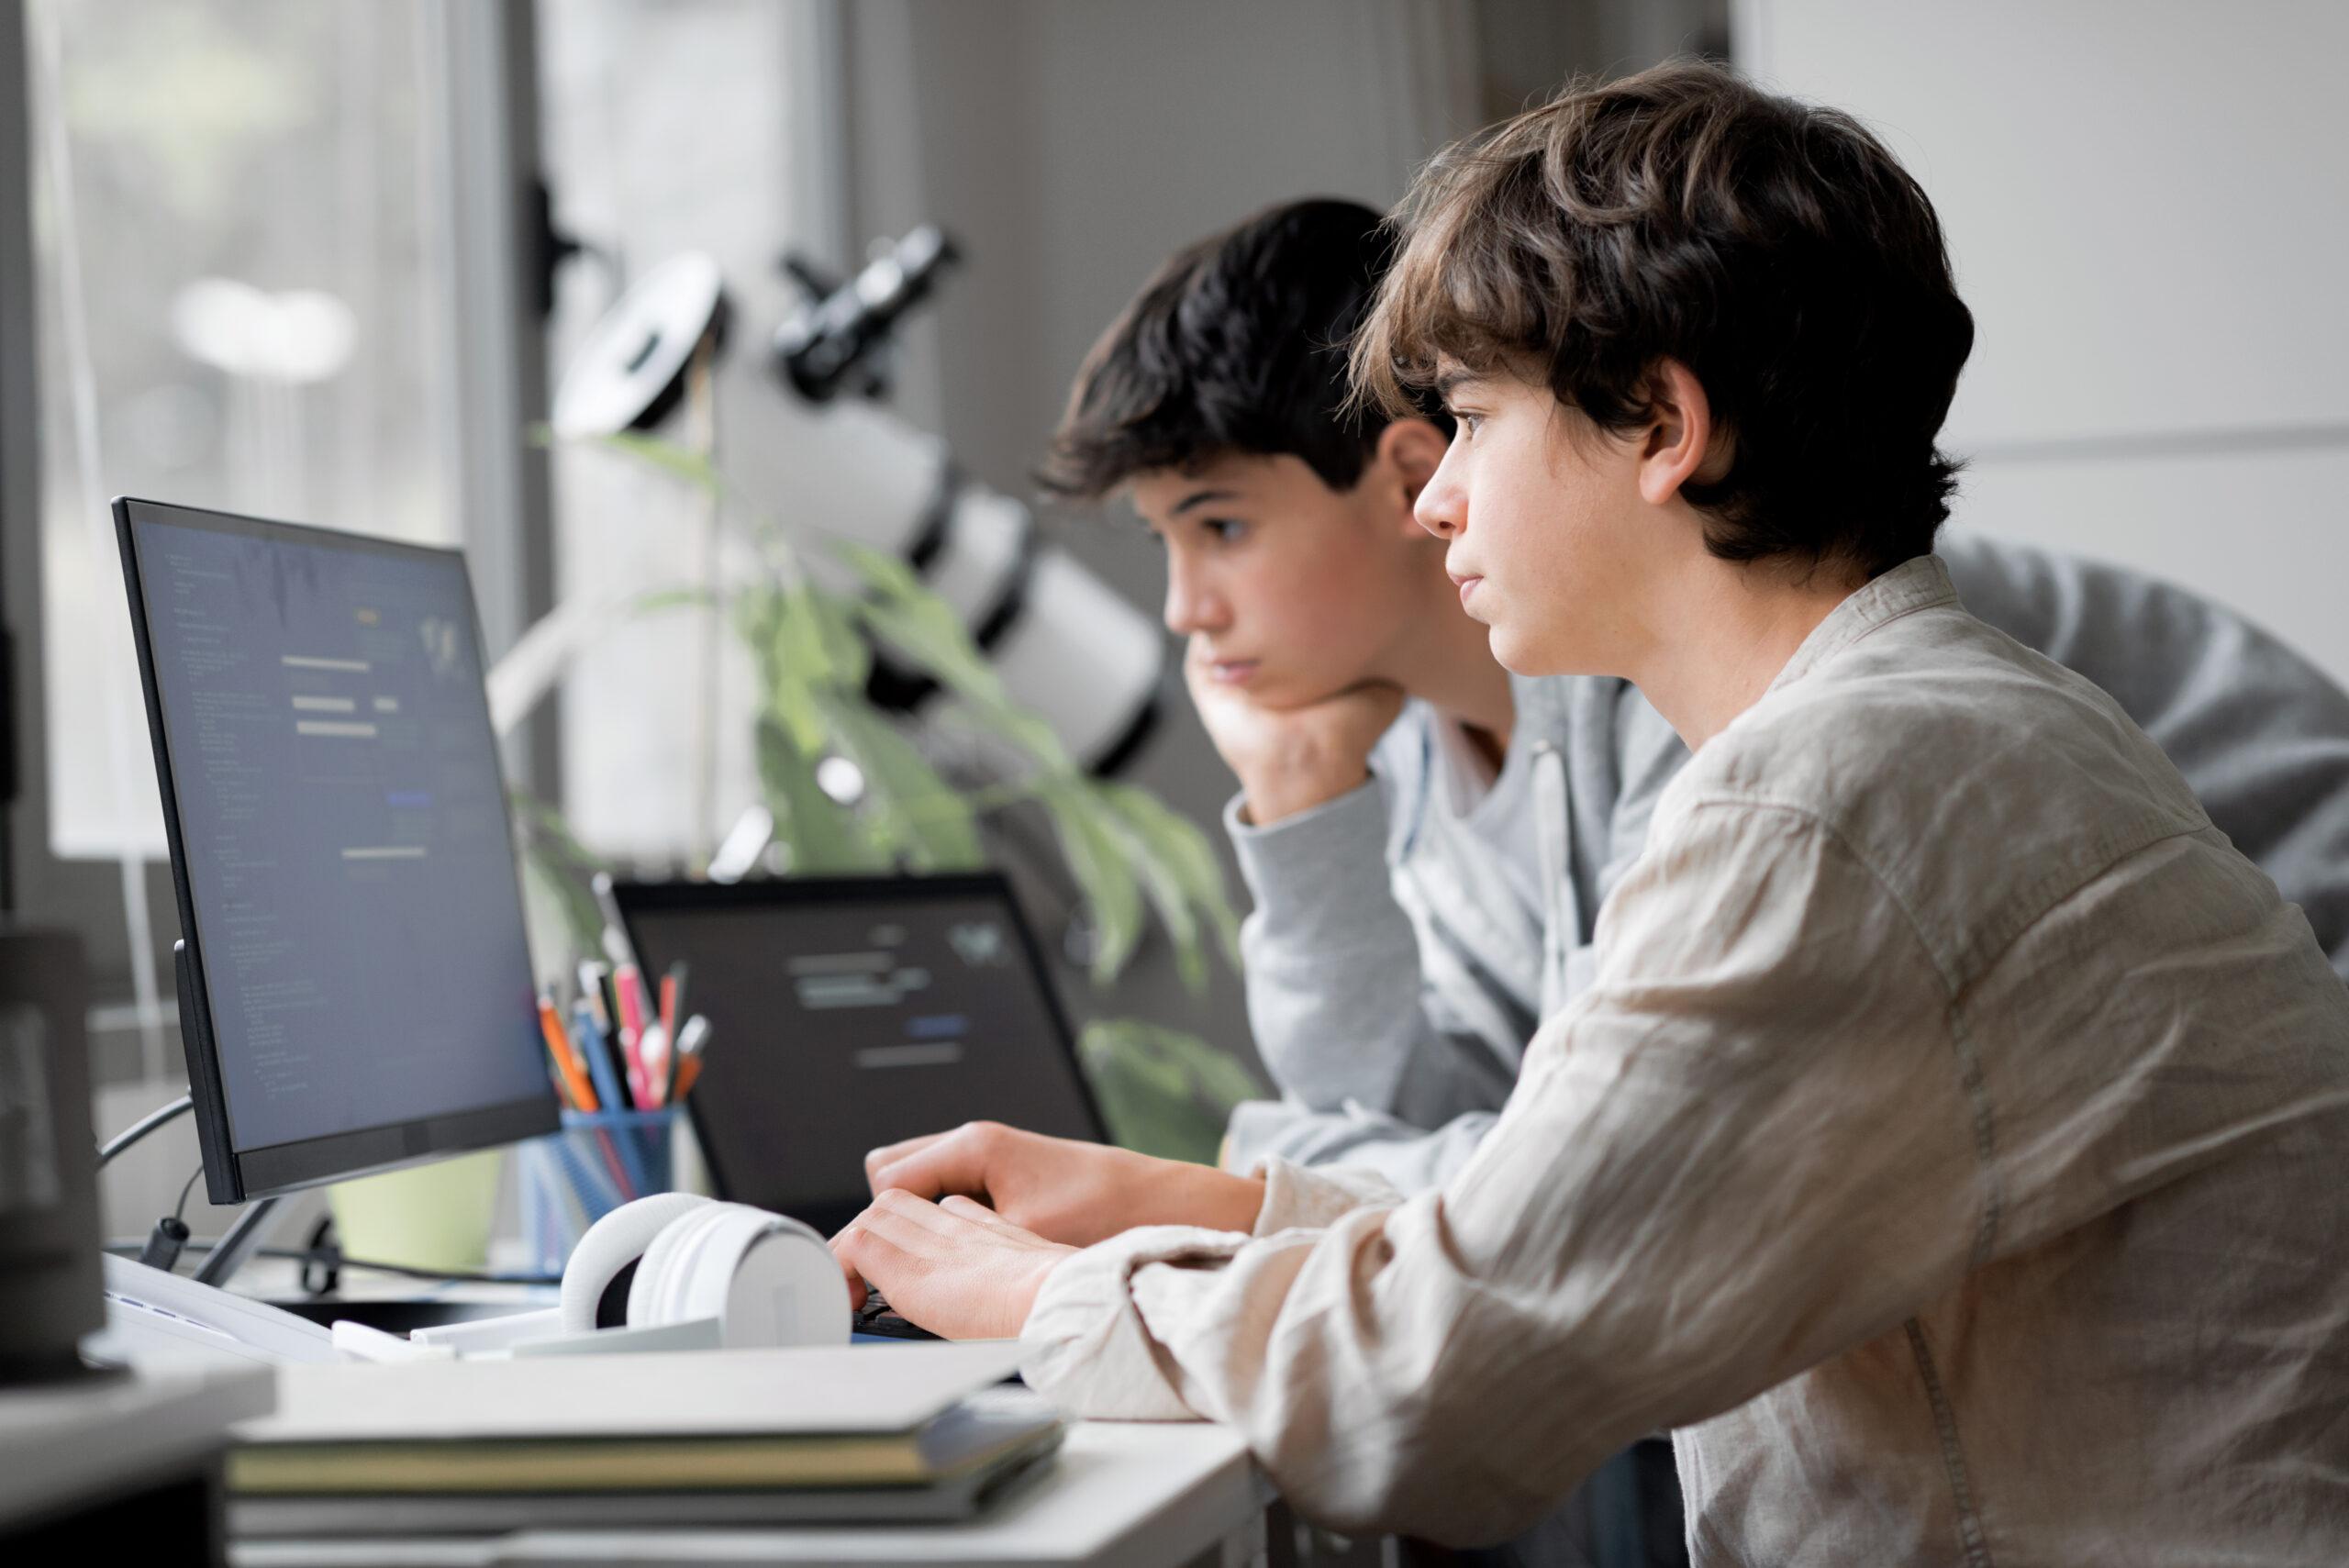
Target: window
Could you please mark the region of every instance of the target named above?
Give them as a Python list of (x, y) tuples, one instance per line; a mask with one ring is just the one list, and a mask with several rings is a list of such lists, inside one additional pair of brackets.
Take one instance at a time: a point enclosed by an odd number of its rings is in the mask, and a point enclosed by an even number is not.
[(106, 498), (121, 492), (446, 544), (459, 539), (445, 406), (451, 379), (447, 116), (436, 110), (439, 6), (413, 0), (39, 0), (30, 17), (35, 81), (37, 299), (43, 423), (42, 581), (50, 847), (61, 857), (162, 856), (163, 838)]
[(532, 297), (527, 173), (535, 141), (512, 108), (530, 106), (529, 9), (461, 0), (13, 0), (0, 6), (0, 26), (23, 28), (21, 55), (6, 50), (0, 93), (25, 90), (30, 196), (12, 195), (7, 232), (31, 219), (31, 298), (6, 290), (10, 384), (20, 386), (29, 349), (33, 399), (6, 408), (11, 456), (39, 454), (37, 498), (11, 479), (9, 613), (17, 632), (17, 724), (42, 763), (25, 780), (9, 868), (17, 911), (82, 930), (93, 959), (93, 1062), (99, 1081), (176, 1073), (167, 948), (173, 933), (155, 779), (106, 499), (124, 493), (465, 547), (493, 654), (545, 599), (530, 572), (534, 521), (528, 427), (538, 415), (541, 347)]
[[(717, 371), (715, 399), (728, 472), (757, 467), (758, 427), (781, 395), (766, 372), (763, 339), (796, 297), (778, 264), (785, 250), (835, 250), (837, 235), (818, 233), (824, 176), (814, 104), (821, 79), (820, 6), (763, 0), (538, 0), (541, 151), (558, 224), (590, 248), (560, 273), (549, 333), (551, 380), (557, 381), (592, 328), (630, 283), (682, 251), (706, 251), (718, 261), (733, 312), (729, 346)], [(707, 612), (687, 608), (640, 617), (596, 640), (573, 667), (562, 694), (564, 808), (573, 825), (597, 851), (658, 868), (705, 857), (742, 808), (759, 798), (751, 740), (756, 678), (736, 637), (710, 628)], [(575, 445), (552, 453), (562, 598), (602, 602), (634, 589), (675, 582), (702, 539), (701, 498), (672, 479), (607, 450)], [(696, 672), (715, 658), (714, 776), (705, 776)], [(749, 573), (751, 562), (733, 561), (728, 575)]]

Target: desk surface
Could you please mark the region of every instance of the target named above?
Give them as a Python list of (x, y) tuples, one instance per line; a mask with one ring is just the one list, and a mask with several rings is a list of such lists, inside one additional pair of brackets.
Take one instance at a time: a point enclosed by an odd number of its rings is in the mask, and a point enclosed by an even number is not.
[(1212, 1424), (1085, 1423), (1073, 1425), (1053, 1473), (971, 1524), (955, 1526), (858, 1527), (782, 1530), (538, 1531), (492, 1538), (233, 1542), (229, 1556), (236, 1568), (288, 1568), (296, 1563), (342, 1568), (480, 1568), (508, 1563), (755, 1564), (837, 1564), (843, 1568), (940, 1564), (1114, 1564), (1120, 1568), (1178, 1568), (1249, 1526), (1273, 1496), (1235, 1433)]
[(273, 1380), (263, 1368), (232, 1365), (223, 1367), (162, 1369), (109, 1381), (21, 1387), (0, 1392), (0, 1525), (134, 1487), (208, 1460), (226, 1447), (230, 1423), (270, 1411), (274, 1402)]

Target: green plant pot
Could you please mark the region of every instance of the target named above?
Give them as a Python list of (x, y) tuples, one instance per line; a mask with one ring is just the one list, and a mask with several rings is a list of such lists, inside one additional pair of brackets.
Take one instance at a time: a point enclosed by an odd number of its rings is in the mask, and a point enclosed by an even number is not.
[(348, 1257), (428, 1269), (478, 1271), (484, 1266), (505, 1151), (495, 1148), (410, 1169), (332, 1184), (327, 1194), (342, 1251)]

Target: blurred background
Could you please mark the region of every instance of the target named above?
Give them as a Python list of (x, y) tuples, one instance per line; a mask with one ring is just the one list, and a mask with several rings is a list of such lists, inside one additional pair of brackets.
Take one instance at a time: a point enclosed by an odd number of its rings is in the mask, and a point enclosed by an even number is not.
[[(806, 294), (781, 261), (838, 279), (921, 223), (941, 225), (963, 257), (898, 331), (880, 406), (977, 484), (1035, 506), (1044, 534), (1153, 618), (1163, 583), (1157, 548), (1127, 517), (1043, 508), (1029, 479), (1085, 349), (1167, 252), (1267, 203), (1318, 192), (1389, 205), (1437, 148), (1585, 74), (1614, 76), (1687, 50), (1728, 58), (1771, 86), (1852, 109), (1884, 134), (1938, 204), (1980, 333), (1945, 439), (1969, 460), (1959, 524), (2138, 565), (2234, 606), (2349, 680), (2349, 533), (2336, 524), (2349, 487), (2349, 307), (2337, 261), (2349, 229), (2349, 106), (2331, 79), (2349, 43), (2349, 10), (2316, 0), (1984, 0), (1890, 6), (1856, 0), (0, 0), (0, 587), (8, 637), (0, 906), (81, 931), (92, 952), (97, 1126), (115, 1129), (184, 1084), (168, 962), (176, 920), (106, 498), (128, 492), (465, 548), (493, 658), (555, 608), (657, 578), (690, 527), (694, 496), (607, 447), (545, 438), (554, 395), (606, 314), (660, 262), (693, 250), (717, 260), (732, 320), (707, 408), (729, 492), (781, 514), (819, 506), (858, 459), (807, 437), (760, 346)], [(746, 722), (722, 722), (705, 768), (676, 692), (707, 632), (686, 615), (634, 619), (589, 644), (509, 741), (508, 770), (601, 857), (641, 875), (690, 874), (759, 793)], [(1155, 933), (1109, 989), (1090, 983), (1083, 898), (1042, 855), (1021, 881), (1074, 1015), (1147, 1018), (1252, 1062), (1237, 977), (1219, 960), (1194, 991)], [(1175, 692), (1122, 773), (1208, 830), (1233, 785)], [(184, 1122), (106, 1173), (109, 1234), (141, 1232), (196, 1159)], [(750, 660), (729, 639), (711, 678), (729, 717), (756, 701)]]

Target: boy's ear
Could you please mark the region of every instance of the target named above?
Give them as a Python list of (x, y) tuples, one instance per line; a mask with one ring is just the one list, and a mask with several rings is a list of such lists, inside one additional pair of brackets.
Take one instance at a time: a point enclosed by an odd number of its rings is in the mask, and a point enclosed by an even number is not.
[(1707, 394), (1695, 374), (1680, 362), (1668, 358), (1659, 361), (1651, 376), (1649, 393), (1650, 420), (1640, 451), (1639, 483), (1642, 495), (1652, 506), (1669, 502), (1689, 481), (1714, 482), (1724, 476), (1733, 457), (1733, 439), (1729, 431), (1715, 425)]
[(1379, 435), (1373, 460), (1390, 467), (1402, 483), (1406, 515), (1440, 466), (1450, 443), (1447, 437), (1430, 420), (1410, 417), (1393, 420)]

